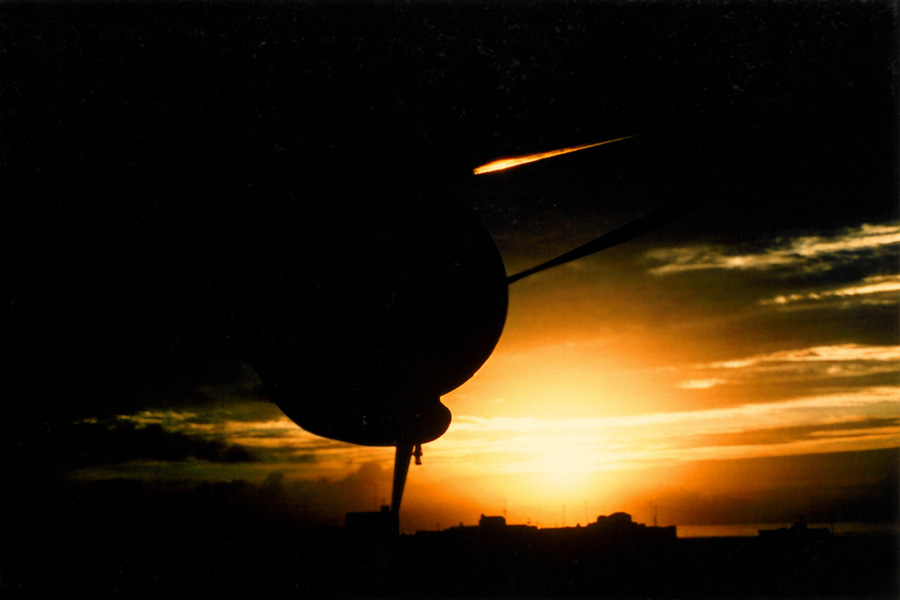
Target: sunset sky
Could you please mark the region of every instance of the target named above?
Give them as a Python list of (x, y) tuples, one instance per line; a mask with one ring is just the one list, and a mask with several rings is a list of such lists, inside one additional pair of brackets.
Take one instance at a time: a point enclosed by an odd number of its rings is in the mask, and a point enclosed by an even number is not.
[[(195, 233), (191, 219), (243, 184), (283, 171), (299, 180), (336, 158), (353, 158), (339, 175), (370, 182), (372, 197), (339, 199), (347, 209), (391, 202), (385, 179), (448, 193), (491, 232), (510, 276), (570, 250), (664, 205), (683, 207), (684, 218), (630, 242), (512, 283), (506, 325), (497, 348), (474, 377), (442, 399), (454, 416), (447, 434), (424, 447), (423, 465), (410, 467), (401, 526), (406, 531), (475, 523), (480, 514), (506, 514), (509, 522), (573, 526), (622, 509), (648, 524), (658, 509), (659, 524), (896, 520), (900, 454), (900, 207), (897, 200), (896, 36), (890, 4), (767, 6), (714, 3), (709, 7), (637, 3), (573, 3), (555, 14), (540, 2), (505, 11), (501, 2), (378, 11), (365, 2), (317, 12), (287, 5), (245, 21), (220, 5), (217, 22), (200, 9), (171, 8), (149, 26), (138, 16), (91, 20), (59, 10), (50, 21), (20, 11), (24, 32), (10, 44), (21, 55), (4, 111), (22, 124), (4, 136), (4, 167), (21, 160), (4, 202), (4, 332), (5, 397), (6, 472), (25, 481), (44, 476), (75, 484), (125, 478), (168, 490), (236, 480), (277, 488), (304, 522), (342, 524), (347, 510), (375, 510), (389, 500), (394, 449), (348, 445), (304, 432), (270, 400), (252, 365), (154, 314), (153, 288), (136, 300), (98, 265), (98, 256), (141, 284), (143, 251)], [(491, 160), (627, 138), (504, 171), (475, 176), (471, 170)], [(284, 209), (286, 219), (303, 216), (303, 197)], [(27, 41), (39, 33), (46, 42), (34, 50)]]
[[(782, 521), (840, 509), (841, 494), (875, 494), (896, 465), (900, 412), (896, 313), (900, 294), (900, 275), (896, 274), (900, 223), (869, 223), (783, 238), (748, 253), (729, 246), (666, 244), (662, 236), (539, 274), (511, 286), (508, 322), (495, 353), (473, 379), (443, 399), (455, 416), (448, 434), (425, 447), (424, 466), (412, 467), (405, 502), (406, 527), (429, 528), (436, 523), (472, 522), (481, 513), (506, 513), (511, 521), (574, 525), (621, 508), (649, 522), (655, 504), (664, 523), (704, 523), (703, 504), (718, 498), (760, 498), (750, 514), (760, 519)], [(309, 482), (321, 488), (311, 496), (326, 520), (339, 521), (345, 509), (374, 509), (390, 496), (391, 449), (357, 447), (320, 438), (297, 428), (274, 404), (268, 403), (251, 368), (234, 364), (232, 381), (200, 383), (177, 402), (101, 419), (86, 417), (72, 427), (106, 429), (110, 444), (133, 436), (149, 455), (107, 460), (111, 448), (98, 444), (96, 462), (68, 472), (73, 479), (128, 477), (170, 482), (244, 479), (257, 483), (274, 473), (283, 473), (285, 482)], [(867, 456), (873, 470), (854, 473), (836, 489), (828, 476)], [(332, 488), (360, 478), (349, 497), (329, 500)], [(835, 278), (839, 269), (854, 271), (854, 279)], [(720, 508), (710, 521), (729, 519)], [(168, 446), (177, 460), (164, 460)], [(735, 508), (735, 522), (747, 514)], [(802, 479), (794, 472), (806, 463)]]

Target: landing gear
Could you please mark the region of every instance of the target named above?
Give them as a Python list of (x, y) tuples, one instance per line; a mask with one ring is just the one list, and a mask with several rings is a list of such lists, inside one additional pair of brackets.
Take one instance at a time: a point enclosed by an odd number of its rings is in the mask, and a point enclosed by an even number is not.
[(391, 510), (392, 520), (392, 526), (395, 534), (399, 534), (399, 510), (401, 502), (413, 447), (412, 443), (398, 443), (396, 448), (393, 481)]
[(421, 458), (423, 454), (421, 444), (403, 443), (398, 443), (395, 454), (392, 495), (391, 512), (393, 521), (392, 525), (395, 533), (399, 533), (399, 510), (407, 476), (411, 457), (415, 457), (415, 464), (421, 465)]

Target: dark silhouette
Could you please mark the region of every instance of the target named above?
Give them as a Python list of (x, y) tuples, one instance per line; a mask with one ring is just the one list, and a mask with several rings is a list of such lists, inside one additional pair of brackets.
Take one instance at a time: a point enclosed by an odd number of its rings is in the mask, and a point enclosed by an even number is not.
[(379, 512), (355, 512), (347, 513), (346, 518), (346, 528), (348, 532), (353, 535), (358, 535), (376, 538), (381, 538), (389, 536), (394, 536), (398, 534), (398, 524), (395, 518), (396, 512), (391, 510), (391, 507), (384, 505)]
[[(223, 381), (237, 359), (255, 368), (269, 397), (302, 427), (320, 435), (359, 444), (397, 446), (390, 529), (395, 532), (410, 457), (447, 430), (452, 416), (440, 397), (468, 380), (491, 355), (505, 324), (508, 285), (523, 275), (633, 239), (693, 211), (720, 240), (739, 239), (747, 229), (770, 232), (773, 222), (798, 231), (859, 217), (875, 223), (896, 218), (894, 187), (895, 141), (892, 60), (895, 12), (888, 4), (711, 8), (595, 3), (385, 3), (6, 3), (0, 9), (2, 139), (0, 143), (2, 301), (2, 595), (7, 596), (301, 596), (537, 594), (667, 593), (669, 581), (713, 596), (733, 589), (697, 583), (712, 571), (714, 582), (747, 581), (734, 565), (769, 561), (741, 544), (689, 543), (672, 561), (638, 551), (585, 556), (567, 548), (569, 532), (547, 533), (538, 546), (414, 536), (358, 541), (342, 529), (305, 528), (290, 518), (254, 510), (252, 485), (240, 482), (194, 491), (161, 491), (127, 480), (79, 486), (66, 480), (74, 469), (132, 458), (252, 462), (251, 452), (147, 429), (130, 455), (118, 447), (120, 429), (105, 430), (101, 447), (72, 441), (89, 423), (191, 395), (198, 376)], [(634, 134), (635, 139), (534, 167), (514, 198), (506, 175), (474, 183), (471, 167), (508, 152)], [(534, 214), (602, 215), (605, 235), (557, 258), (529, 244), (527, 227), (516, 218), (525, 206)], [(841, 572), (872, 573), (870, 590), (884, 590), (883, 542), (861, 543), (857, 560), (836, 540), (835, 549), (800, 565), (826, 568), (823, 586)], [(509, 278), (495, 240), (521, 239), (519, 250), (543, 265)], [(530, 536), (527, 526), (506, 525), (500, 530)], [(710, 216), (711, 206), (728, 208), (723, 219)]]
[(773, 539), (781, 541), (788, 541), (793, 540), (802, 541), (820, 539), (831, 535), (831, 531), (827, 528), (810, 528), (804, 520), (793, 524), (790, 528), (784, 527), (776, 529), (763, 529), (759, 530), (759, 537), (767, 539)]
[(474, 525), (397, 536), (390, 511), (348, 515), (347, 527), (304, 526), (288, 505), (277, 511), (267, 500), (266, 486), (237, 481), (230, 484), (205, 484), (192, 490), (160, 490), (138, 482), (110, 481), (87, 485), (55, 485), (28, 507), (10, 506), (19, 516), (39, 509), (43, 519), (16, 546), (17, 552), (6, 557), (5, 566), (14, 577), (4, 581), (4, 597), (159, 597), (182, 596), (223, 598), (411, 597), (626, 597), (834, 597), (893, 598), (898, 592), (896, 570), (900, 540), (896, 535), (836, 536), (798, 541), (762, 538), (675, 538), (673, 527), (656, 528), (635, 523), (623, 512), (599, 518), (588, 526), (545, 529), (505, 522), (504, 518), (487, 516)]

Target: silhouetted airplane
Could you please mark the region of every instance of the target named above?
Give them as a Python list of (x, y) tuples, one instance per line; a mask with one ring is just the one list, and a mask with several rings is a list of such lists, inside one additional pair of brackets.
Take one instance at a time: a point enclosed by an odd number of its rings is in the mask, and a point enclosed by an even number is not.
[[(397, 447), (392, 512), (398, 511), (411, 454), (446, 431), (452, 417), (440, 398), (469, 379), (490, 356), (504, 327), (508, 285), (536, 272), (628, 241), (670, 222), (702, 202), (745, 207), (731, 229), (741, 229), (749, 217), (769, 228), (770, 215), (758, 209), (757, 200), (794, 201), (791, 224), (840, 223), (850, 213), (876, 221), (890, 211), (882, 206), (891, 166), (882, 119), (891, 98), (887, 68), (862, 69), (843, 51), (874, 31), (875, 18), (859, 11), (858, 30), (837, 28), (830, 43), (804, 10), (790, 16), (801, 27), (762, 54), (743, 26), (709, 37), (710, 25), (744, 21), (701, 15), (693, 26), (706, 42), (682, 32), (658, 52), (646, 39), (646, 15), (607, 6), (561, 14), (535, 5), (499, 29), (480, 28), (493, 20), (436, 8), (437, 22), (461, 25), (458, 36), (437, 36), (422, 28), (431, 9), (373, 11), (372, 31), (344, 27), (359, 16), (337, 9), (266, 11), (250, 19), (240, 10), (172, 7), (149, 19), (143, 11), (53, 9), (54, 18), (24, 5), (14, 7), (9, 95), (5, 104), (3, 233), (5, 289), (4, 377), (11, 430), (20, 462), (41, 456), (43, 422), (75, 418), (73, 405), (92, 403), (80, 418), (127, 409), (117, 386), (126, 380), (107, 359), (142, 337), (119, 333), (118, 315), (129, 314), (125, 329), (145, 327), (142, 316), (171, 315), (199, 335), (254, 367), (272, 399), (299, 425), (313, 433), (350, 443)], [(494, 152), (498, 138), (517, 148), (527, 139), (559, 140), (559, 131), (595, 131), (614, 115), (621, 134), (655, 132), (654, 142), (629, 158), (633, 170), (655, 164), (639, 202), (677, 196), (675, 203), (648, 213), (635, 221), (531, 270), (508, 276), (495, 243), (481, 223), (459, 208), (450, 186), (472, 176), (470, 156)], [(547, 61), (513, 79), (497, 70), (502, 61), (531, 54), (537, 33), (546, 31)], [(513, 38), (485, 66), (481, 44), (502, 31)], [(557, 37), (555, 19), (572, 23), (571, 34)], [(395, 41), (417, 40), (395, 57)], [(782, 60), (813, 39), (795, 62)], [(96, 401), (98, 382), (104, 383), (104, 401)], [(494, 128), (511, 111), (520, 115)]]
[[(278, 214), (258, 214), (227, 222), (238, 229), (221, 231), (174, 260), (166, 290), (173, 290), (167, 302), (194, 330), (254, 367), (273, 401), (299, 426), (317, 435), (354, 444), (396, 447), (392, 504), (392, 516), (397, 519), (410, 460), (421, 456), (421, 445), (441, 437), (451, 424), (451, 413), (439, 399), (471, 378), (490, 356), (503, 330), (507, 309), (507, 285), (532, 274), (630, 240), (678, 218), (686, 209), (676, 205), (657, 210), (574, 250), (522, 273), (507, 277), (499, 251), (487, 230), (472, 216), (443, 202), (408, 191), (389, 207), (378, 205), (352, 218), (330, 205), (311, 207), (301, 219), (280, 223)], [(334, 197), (365, 197), (366, 189), (356, 183), (334, 184)]]

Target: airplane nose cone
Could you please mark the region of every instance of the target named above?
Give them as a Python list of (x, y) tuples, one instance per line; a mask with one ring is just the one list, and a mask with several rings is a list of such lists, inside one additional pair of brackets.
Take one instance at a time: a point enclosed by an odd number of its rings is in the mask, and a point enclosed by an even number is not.
[[(188, 322), (255, 368), (272, 399), (299, 425), (315, 433), (354, 443), (391, 445), (408, 430), (419, 443), (439, 437), (448, 427), (451, 415), (438, 398), (466, 382), (490, 356), (502, 332), (507, 310), (507, 277), (498, 249), (484, 227), (470, 215), (450, 207), (445, 200), (395, 192), (400, 200), (384, 201), (384, 192), (365, 202), (369, 188), (355, 182), (335, 186), (326, 199), (292, 194), (305, 203), (283, 215), (270, 208), (278, 203), (262, 203), (259, 211), (246, 211), (246, 225), (230, 216), (231, 230), (218, 231), (211, 251), (191, 250), (192, 262), (179, 261), (184, 297), (190, 298)], [(269, 237), (242, 238), (243, 228), (270, 232)], [(338, 199), (351, 196), (353, 210), (344, 210)]]
[(417, 398), (407, 402), (386, 403), (383, 398), (354, 399), (353, 403), (336, 397), (330, 401), (320, 402), (313, 410), (308, 403), (296, 402), (279, 402), (280, 406), (287, 416), (311, 433), (356, 444), (374, 446), (395, 446), (401, 443), (424, 444), (441, 437), (449, 428), (451, 421), (451, 411), (436, 398)]
[[(269, 187), (252, 188), (255, 202), (230, 200), (219, 210), (197, 215), (199, 244), (173, 245), (169, 261), (173, 282), (166, 300), (197, 333), (220, 345), (255, 368), (273, 401), (296, 423), (312, 432), (352, 443), (393, 445), (398, 437), (413, 437), (420, 443), (440, 436), (449, 426), (450, 414), (439, 398), (466, 382), (491, 355), (503, 329), (507, 306), (506, 274), (500, 254), (489, 233), (473, 216), (454, 208), (441, 191), (432, 198), (407, 182), (382, 178), (374, 185), (371, 178), (331, 172), (309, 184), (270, 182)], [(229, 192), (243, 199), (246, 188)]]
[(302, 427), (327, 436), (357, 443), (393, 445), (398, 437), (411, 437), (418, 444), (441, 436), (450, 424), (450, 413), (438, 398), (463, 384), (484, 364), (498, 342), (506, 317), (507, 291), (504, 266), (492, 238), (475, 219), (457, 211), (429, 209), (392, 220), (383, 214), (354, 230), (350, 244), (321, 246), (317, 250), (330, 252), (329, 267), (336, 261), (340, 268), (323, 269), (320, 263), (310, 279), (305, 279), (289, 322), (293, 333), (282, 345), (274, 371), (260, 374), (277, 404)]

